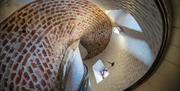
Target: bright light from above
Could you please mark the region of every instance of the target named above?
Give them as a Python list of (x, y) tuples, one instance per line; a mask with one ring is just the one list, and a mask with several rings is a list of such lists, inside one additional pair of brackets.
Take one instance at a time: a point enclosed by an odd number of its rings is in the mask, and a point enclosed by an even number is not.
[(119, 30), (121, 29), (118, 27), (114, 27), (113, 30), (114, 33), (119, 34), (120, 34)]
[(149, 66), (150, 67), (152, 65), (153, 61), (153, 56), (151, 50), (151, 49), (147, 43), (143, 40), (137, 39), (131, 37), (127, 37), (127, 43), (128, 41), (127, 46), (128, 50), (130, 54), (131, 54), (138, 59)]
[(106, 10), (105, 13), (109, 16), (112, 21), (121, 26), (123, 26), (134, 30), (139, 32), (143, 32), (142, 31), (139, 25), (132, 15), (129, 13), (122, 10)]
[(138, 39), (128, 36), (122, 32), (121, 31), (117, 38), (119, 38), (120, 41), (119, 42), (121, 47), (127, 50), (129, 54), (133, 55), (135, 57), (140, 61), (144, 63), (150, 67), (152, 65), (154, 57), (153, 59), (153, 55), (151, 49), (147, 43), (146, 42), (146, 41)]

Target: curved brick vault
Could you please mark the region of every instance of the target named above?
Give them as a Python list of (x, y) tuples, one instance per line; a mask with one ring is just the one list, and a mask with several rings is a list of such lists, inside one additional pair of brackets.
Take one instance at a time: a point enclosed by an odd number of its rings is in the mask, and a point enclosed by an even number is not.
[(37, 0), (25, 6), (19, 10), (15, 12), (10, 16), (0, 23), (0, 69), (0, 90), (13, 90), (20, 91), (18, 90), (26, 91), (24, 90), (30, 91), (35, 89), (47, 91), (48, 90), (53, 90), (55, 83), (54, 83), (56, 79), (59, 65), (69, 45), (70, 45), (75, 41), (80, 39), (81, 44), (87, 49), (88, 53), (87, 58), (93, 57), (104, 50), (110, 39), (111, 32), (112, 28), (111, 23), (108, 17), (96, 6), (89, 2), (85, 0)]

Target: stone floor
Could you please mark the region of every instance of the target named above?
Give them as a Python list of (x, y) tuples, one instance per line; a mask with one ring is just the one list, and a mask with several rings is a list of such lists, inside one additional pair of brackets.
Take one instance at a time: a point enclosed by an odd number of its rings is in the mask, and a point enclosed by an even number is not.
[[(88, 66), (90, 81), (91, 79), (92, 89), (94, 91), (120, 91), (128, 87), (134, 83), (140, 78), (147, 72), (149, 67), (141, 61), (140, 61), (137, 59), (126, 50), (122, 45), (121, 40), (117, 34), (113, 33), (109, 44), (105, 50), (100, 54), (97, 56), (91, 59), (83, 61), (86, 62), (84, 63)], [(107, 67), (111, 66), (105, 62), (106, 61), (108, 61), (115, 62), (115, 66), (109, 69), (109, 71), (110, 75), (101, 82), (98, 84), (96, 83), (92, 68), (92, 65), (99, 59), (104, 60), (104, 62)]]

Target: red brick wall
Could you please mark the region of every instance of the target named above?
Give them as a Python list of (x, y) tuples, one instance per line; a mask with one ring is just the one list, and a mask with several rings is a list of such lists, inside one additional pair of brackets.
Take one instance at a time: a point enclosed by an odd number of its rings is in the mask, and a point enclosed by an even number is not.
[(109, 41), (111, 33), (111, 23), (107, 16), (97, 7), (89, 2), (85, 0), (37, 0), (25, 6), (19, 10), (15, 12), (10, 16), (6, 19), (0, 23), (0, 85), (0, 90), (8, 90), (12, 91), (13, 89), (18, 91), (19, 89), (23, 91), (25, 90), (30, 91), (35, 89), (40, 90), (53, 90), (54, 86), (54, 82), (56, 79), (58, 69), (65, 52), (69, 45), (75, 41), (81, 39), (81, 42), (84, 47), (87, 48), (89, 54), (87, 58), (92, 57), (99, 53), (103, 51)]

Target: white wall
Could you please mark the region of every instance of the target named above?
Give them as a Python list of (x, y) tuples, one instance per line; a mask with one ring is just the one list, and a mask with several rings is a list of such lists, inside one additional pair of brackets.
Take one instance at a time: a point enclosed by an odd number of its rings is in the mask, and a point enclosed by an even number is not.
[(180, 55), (179, 57), (180, 53), (180, 0), (167, 0), (169, 1), (173, 2), (172, 3), (174, 15), (173, 16), (173, 23), (171, 33), (171, 39), (168, 45), (168, 48), (166, 52), (165, 53), (165, 57), (164, 57), (160, 66), (155, 74), (147, 81), (142, 85), (135, 90), (136, 91), (180, 91)]
[(81, 57), (79, 50), (79, 48), (75, 48), (77, 49), (73, 52), (73, 56), (74, 57), (70, 58), (70, 61), (72, 61), (71, 68), (70, 66), (70, 71), (68, 75), (68, 80), (66, 86), (66, 90), (64, 91), (77, 91), (77, 89), (78, 89), (82, 79), (84, 72), (84, 67)]

